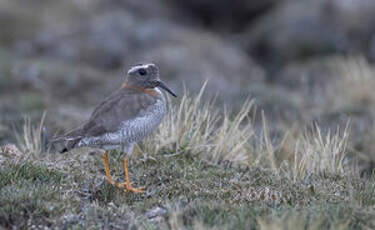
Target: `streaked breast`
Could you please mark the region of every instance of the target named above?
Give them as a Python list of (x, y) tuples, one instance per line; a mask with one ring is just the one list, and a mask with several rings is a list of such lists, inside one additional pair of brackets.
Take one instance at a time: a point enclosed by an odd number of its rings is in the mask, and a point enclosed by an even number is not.
[[(127, 143), (132, 143), (137, 142), (143, 139), (152, 133), (158, 126), (160, 124), (166, 113), (166, 103), (165, 99), (162, 94), (157, 101), (153, 104), (149, 106), (144, 110), (140, 112), (139, 116), (131, 120), (125, 121), (122, 124), (120, 130), (123, 141)], [(161, 93), (157, 88), (156, 90), (161, 94)]]

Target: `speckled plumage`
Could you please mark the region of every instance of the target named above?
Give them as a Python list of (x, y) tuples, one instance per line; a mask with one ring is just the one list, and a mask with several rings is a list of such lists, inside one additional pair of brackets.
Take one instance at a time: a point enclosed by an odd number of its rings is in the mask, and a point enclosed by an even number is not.
[[(132, 154), (134, 144), (142, 140), (154, 131), (161, 122), (166, 113), (166, 101), (164, 95), (157, 87), (161, 84), (161, 88), (165, 89), (165, 86), (160, 80), (158, 70), (156, 66), (152, 64), (138, 65), (133, 67), (128, 71), (128, 75), (126, 80), (122, 87), (116, 91), (96, 107), (88, 121), (81, 126), (56, 139), (62, 141), (64, 148), (62, 151), (67, 151), (74, 148), (81, 147), (94, 147), (101, 148), (105, 150), (116, 149), (125, 151), (128, 155)], [(148, 69), (148, 76), (143, 77), (137, 74), (140, 69)], [(170, 90), (166, 89), (169, 93)]]
[(101, 135), (84, 137), (77, 143), (77, 147), (82, 147), (86, 146), (97, 147), (102, 148), (108, 150), (112, 149), (116, 149), (122, 147), (125, 152), (129, 155), (131, 155), (134, 144), (140, 141), (152, 133), (157, 127), (161, 122), (166, 113), (166, 101), (159, 89), (155, 89), (157, 96), (153, 96), (147, 95), (147, 97), (156, 97), (153, 103), (146, 106), (142, 106), (142, 109), (140, 109), (138, 114), (133, 118), (121, 121), (119, 125), (115, 125), (116, 128), (110, 132), (107, 132)]
[[(96, 107), (90, 118), (83, 125), (61, 137), (57, 138), (50, 143), (51, 147), (59, 143), (63, 145), (61, 152), (64, 152), (74, 148), (87, 146), (100, 148), (105, 150), (103, 156), (104, 168), (107, 180), (111, 184), (116, 186), (129, 192), (140, 193), (144, 192), (144, 188), (134, 188), (130, 182), (129, 169), (129, 156), (132, 155), (134, 144), (140, 141), (152, 133), (161, 122), (166, 113), (166, 101), (159, 88), (163, 89), (175, 97), (177, 96), (160, 80), (158, 66), (151, 64), (136, 65), (129, 70), (125, 80), (120, 89), (115, 92)], [(127, 154), (124, 160), (124, 164), (126, 183), (116, 183), (112, 178), (109, 166), (108, 153), (110, 149), (116, 149), (123, 150)]]

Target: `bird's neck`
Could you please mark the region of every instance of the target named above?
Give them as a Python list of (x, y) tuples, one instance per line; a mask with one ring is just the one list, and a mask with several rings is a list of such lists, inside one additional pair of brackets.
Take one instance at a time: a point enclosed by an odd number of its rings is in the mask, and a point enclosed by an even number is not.
[(121, 87), (122, 88), (127, 88), (134, 89), (140, 92), (148, 94), (154, 96), (156, 96), (158, 93), (155, 89), (151, 88), (145, 88), (140, 86), (134, 85), (129, 84), (128, 82), (124, 82)]

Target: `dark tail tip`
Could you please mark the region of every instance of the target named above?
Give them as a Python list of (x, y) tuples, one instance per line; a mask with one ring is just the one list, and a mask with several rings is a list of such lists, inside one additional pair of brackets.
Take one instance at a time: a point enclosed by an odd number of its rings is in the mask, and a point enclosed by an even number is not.
[(65, 144), (64, 140), (60, 139), (55, 139), (53, 140), (48, 144), (49, 148), (48, 147), (49, 152), (60, 153), (64, 153), (68, 151), (68, 149), (66, 145)]
[(50, 146), (51, 146), (54, 152), (63, 153), (67, 152), (76, 147), (76, 144), (80, 141), (81, 137), (74, 137), (76, 138), (68, 137), (69, 138), (63, 137), (59, 137), (50, 142)]
[(64, 153), (68, 151), (68, 149), (66, 147), (64, 148), (63, 149), (58, 152), (60, 153)]

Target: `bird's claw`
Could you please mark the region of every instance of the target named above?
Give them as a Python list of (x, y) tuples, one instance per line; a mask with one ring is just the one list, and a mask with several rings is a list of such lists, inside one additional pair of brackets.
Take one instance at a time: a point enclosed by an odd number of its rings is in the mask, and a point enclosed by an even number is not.
[(145, 187), (134, 188), (131, 184), (127, 184), (126, 182), (124, 183), (120, 183), (116, 184), (117, 187), (123, 189), (124, 189), (128, 192), (139, 193), (144, 193), (145, 191)]

